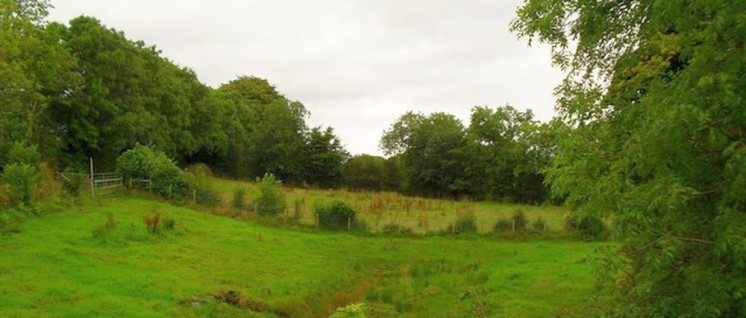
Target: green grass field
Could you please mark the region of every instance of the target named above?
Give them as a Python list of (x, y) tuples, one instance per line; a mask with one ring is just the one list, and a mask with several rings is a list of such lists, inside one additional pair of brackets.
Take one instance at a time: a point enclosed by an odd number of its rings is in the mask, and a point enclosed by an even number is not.
[[(364, 302), (370, 317), (480, 317), (548, 317), (580, 306), (593, 293), (590, 266), (585, 260), (597, 243), (573, 241), (538, 241), (516, 242), (478, 236), (403, 238), (359, 236), (308, 230), (295, 231), (258, 225), (176, 206), (156, 200), (114, 195), (57, 212), (31, 218), (18, 225), (15, 231), (0, 236), (0, 311), (3, 317), (71, 317), (94, 316), (143, 317), (274, 317), (325, 317), (341, 306)], [(153, 234), (146, 232), (143, 217), (153, 211), (177, 221), (175, 229)], [(108, 212), (113, 215), (117, 227), (106, 234), (95, 236), (92, 231), (106, 223)]]

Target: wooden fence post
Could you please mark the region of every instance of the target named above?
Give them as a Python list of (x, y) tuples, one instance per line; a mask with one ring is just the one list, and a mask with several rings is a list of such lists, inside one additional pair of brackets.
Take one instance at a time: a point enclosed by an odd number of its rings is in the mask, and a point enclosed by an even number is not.
[(348, 230), (352, 229), (351, 228), (351, 219), (352, 218), (348, 217)]
[(193, 203), (195, 204), (197, 203), (197, 199), (196, 190), (193, 190)]
[(512, 232), (515, 233), (516, 227), (516, 223), (515, 219), (513, 220), (512, 221)]
[(89, 177), (90, 182), (91, 192), (92, 197), (95, 197), (95, 188), (94, 165), (92, 157), (89, 157), (90, 167), (90, 179)]

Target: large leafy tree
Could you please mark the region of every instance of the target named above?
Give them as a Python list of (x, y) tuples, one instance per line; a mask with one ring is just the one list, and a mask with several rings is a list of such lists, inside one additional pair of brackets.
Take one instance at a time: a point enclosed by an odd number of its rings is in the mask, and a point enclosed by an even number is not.
[(73, 72), (75, 61), (59, 42), (59, 38), (64, 30), (62, 25), (54, 23), (48, 24), (43, 21), (48, 5), (47, 1), (0, 1), (0, 166), (2, 162), (2, 155), (13, 141), (23, 140), (41, 145), (42, 154), (46, 158), (57, 156), (60, 148), (59, 132), (50, 113), (50, 107), (55, 104), (64, 102), (67, 93), (78, 84), (78, 75)]
[(407, 180), (408, 191), (430, 196), (456, 196), (469, 194), (469, 182), (466, 175), (466, 168), (469, 164), (470, 154), (469, 140), (466, 135), (466, 131), (463, 125), (455, 116), (444, 113), (434, 113), (427, 116), (419, 113), (408, 112), (400, 117), (384, 134), (381, 140), (381, 148), (388, 155), (400, 155)]
[(746, 49), (746, 2), (739, 0), (691, 1), (669, 0), (662, 1), (528, 0), (519, 10), (513, 28), (518, 34), (549, 43), (553, 48), (553, 61), (568, 72), (568, 78), (557, 88), (560, 116), (571, 129), (561, 143), (548, 178), (555, 192), (566, 197), (566, 201), (578, 214), (608, 217), (613, 220), (616, 233), (623, 243), (619, 251), (603, 259), (613, 301), (606, 313), (614, 316), (695, 317), (734, 317), (746, 315), (746, 144)]
[(349, 157), (349, 155), (342, 145), (340, 140), (334, 133), (333, 128), (329, 127), (322, 130), (321, 127), (315, 127), (308, 133), (307, 148), (305, 158), (304, 180), (309, 183), (325, 188), (337, 187), (341, 185), (342, 179), (342, 166)]

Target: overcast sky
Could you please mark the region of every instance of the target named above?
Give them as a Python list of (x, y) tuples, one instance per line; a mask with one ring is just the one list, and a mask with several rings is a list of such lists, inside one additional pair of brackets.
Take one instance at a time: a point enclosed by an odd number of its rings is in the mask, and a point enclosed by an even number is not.
[(526, 39), (520, 40), (508, 30), (516, 8), (523, 0), (318, 0), (254, 0), (250, 1), (228, 0), (130, 0), (112, 1), (90, 0), (52, 0), (49, 20), (65, 22), (80, 15), (96, 16), (106, 26), (122, 31), (132, 40), (142, 40), (161, 49), (164, 56), (195, 71), (202, 82), (214, 87), (243, 75), (266, 77), (285, 97), (302, 102), (310, 110), (309, 126), (332, 126), (351, 154), (380, 154), (378, 143), (382, 133), (402, 114), (409, 110), (427, 113), (439, 111), (454, 114), (467, 124), (471, 108), (477, 105), (497, 106), (508, 104), (522, 110), (531, 108), (538, 119), (546, 121), (554, 115), (553, 88), (561, 81), (562, 73), (550, 65), (549, 48), (540, 44), (528, 48)]

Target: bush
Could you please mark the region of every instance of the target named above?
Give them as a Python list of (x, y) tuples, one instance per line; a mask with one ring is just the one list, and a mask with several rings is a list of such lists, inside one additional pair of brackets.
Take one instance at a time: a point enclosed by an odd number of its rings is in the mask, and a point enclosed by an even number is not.
[(165, 198), (170, 194), (169, 192), (180, 176), (180, 171), (173, 161), (166, 156), (163, 152), (154, 150), (150, 147), (137, 144), (134, 148), (126, 151), (117, 159), (116, 168), (117, 173), (126, 180), (133, 179), (150, 179), (154, 191)]
[(195, 203), (208, 206), (214, 206), (220, 203), (221, 199), (219, 193), (211, 189), (206, 181), (202, 178), (189, 173), (181, 173), (173, 186), (167, 190), (167, 196), (171, 199), (193, 201), (196, 199)]
[(23, 203), (30, 203), (32, 198), (33, 190), (37, 175), (37, 169), (32, 165), (25, 163), (14, 163), (5, 166), (2, 176), (0, 179), (1, 183), (6, 183), (10, 185), (15, 201), (19, 201)]
[(24, 141), (13, 143), (8, 153), (7, 159), (7, 163), (10, 164), (16, 163), (23, 164), (27, 164), (33, 166), (37, 165), (40, 159), (40, 155), (38, 149), (36, 145), (30, 145)]
[(235, 209), (239, 210), (243, 210), (244, 209), (246, 204), (245, 201), (246, 191), (243, 189), (239, 189), (234, 192), (233, 197), (231, 202), (231, 206)]
[(476, 217), (474, 213), (466, 213), (466, 214), (459, 216), (454, 223), (453, 228), (454, 233), (458, 234), (469, 233), (476, 233), (477, 231)]
[(261, 215), (275, 215), (285, 210), (286, 206), (285, 197), (281, 189), (281, 181), (276, 179), (274, 175), (270, 173), (266, 173), (263, 178), (257, 178), (256, 182), (258, 183), (260, 190), (259, 196), (257, 198), (254, 203), (256, 207), (256, 212)]
[(497, 221), (493, 226), (493, 232), (500, 233), (508, 232), (512, 231), (512, 221), (504, 217), (502, 217), (497, 220)]
[(184, 170), (187, 172), (199, 177), (212, 177), (213, 173), (209, 166), (203, 163), (195, 163), (197, 164), (192, 164), (185, 168)]
[(356, 211), (344, 202), (342, 201), (336, 200), (327, 205), (323, 204), (318, 204), (314, 207), (318, 222), (320, 227), (332, 230), (342, 230), (353, 226), (357, 228), (358, 226), (356, 218)]
[(535, 231), (542, 232), (546, 230), (547, 226), (547, 225), (544, 219), (540, 217), (535, 221), (534, 220), (533, 226), (532, 226)]
[(511, 217), (511, 221), (514, 222), (516, 231), (521, 231), (526, 228), (529, 222), (525, 216), (525, 212), (521, 209), (516, 209)]
[(576, 230), (580, 232), (585, 238), (590, 239), (601, 239), (605, 233), (606, 229), (605, 225), (601, 219), (595, 216), (587, 215), (582, 216), (568, 217), (565, 220), (565, 228), (568, 230)]

